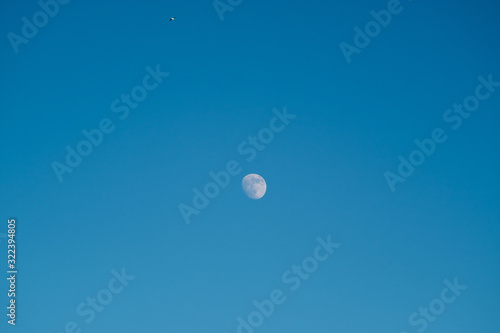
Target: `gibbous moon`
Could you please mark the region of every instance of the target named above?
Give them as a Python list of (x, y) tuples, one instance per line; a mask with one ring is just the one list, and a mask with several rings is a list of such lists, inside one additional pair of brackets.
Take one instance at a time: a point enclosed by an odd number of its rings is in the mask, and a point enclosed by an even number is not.
[(265, 181), (260, 175), (254, 174), (249, 174), (244, 177), (242, 181), (242, 186), (243, 190), (248, 197), (252, 199), (259, 199), (263, 197), (266, 192), (267, 186)]

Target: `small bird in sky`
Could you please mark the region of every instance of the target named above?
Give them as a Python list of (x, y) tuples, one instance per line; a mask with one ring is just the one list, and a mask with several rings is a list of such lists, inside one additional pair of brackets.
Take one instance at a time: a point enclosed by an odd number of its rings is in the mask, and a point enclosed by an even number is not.
[(175, 20), (175, 17), (172, 17), (168, 20), (171, 21)]

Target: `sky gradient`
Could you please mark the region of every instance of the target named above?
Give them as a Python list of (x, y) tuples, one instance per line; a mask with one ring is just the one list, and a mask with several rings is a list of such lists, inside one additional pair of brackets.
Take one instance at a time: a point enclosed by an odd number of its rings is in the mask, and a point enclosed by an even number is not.
[[(317, 332), (500, 332), (500, 192), (498, 134), (500, 102), (500, 58), (498, 2), (490, 0), (462, 3), (447, 0), (436, 3), (424, 0), (331, 2), (269, 1), (218, 1), (176, 1), (147, 3), (125, 0), (118, 4), (94, 1), (58, 3), (58, 9), (31, 38), (23, 37), (23, 16), (29, 21), (42, 9), (37, 1), (4, 4), (0, 14), (2, 91), (0, 155), (0, 247), (6, 255), (7, 218), (17, 218), (17, 328), (6, 323), (8, 281), (1, 283), (1, 332), (211, 332), (218, 333)], [(264, 177), (268, 190), (262, 199), (252, 200), (242, 192), (241, 179), (252, 172)], [(195, 207), (193, 199), (220, 172), (228, 174), (216, 195)], [(413, 153), (414, 170), (403, 177), (398, 169), (419, 146), (414, 142), (428, 142), (428, 153)], [(262, 306), (259, 327), (243, 326), (258, 308), (254, 301)], [(179, 207), (183, 204), (192, 208), (188, 224)], [(364, 30), (377, 17), (382, 20), (378, 30)], [(387, 172), (404, 179), (389, 186)], [(458, 111), (454, 105), (466, 103), (473, 111)], [(430, 305), (439, 315), (423, 315)], [(67, 157), (79, 149), (87, 156)], [(6, 275), (6, 258), (0, 262), (1, 271)], [(345, 44), (355, 53), (345, 56)], [(90, 305), (97, 298), (106, 304)]]

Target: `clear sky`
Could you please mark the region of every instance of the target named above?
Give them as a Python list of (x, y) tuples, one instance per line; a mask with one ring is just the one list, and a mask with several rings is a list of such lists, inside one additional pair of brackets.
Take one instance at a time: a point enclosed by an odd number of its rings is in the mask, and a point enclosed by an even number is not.
[[(7, 324), (8, 282), (2, 277), (0, 331), (29, 333), (94, 332), (332, 333), (337, 332), (500, 332), (500, 169), (498, 130), (500, 115), (500, 33), (498, 1), (482, 0), (472, 2), (413, 0), (329, 2), (221, 0), (215, 9), (212, 1), (76, 1), (45, 7), (54, 16), (39, 14), (40, 4), (35, 0), (3, 3), (0, 12), (1, 49), (0, 238), (2, 276), (6, 277), (7, 218), (17, 218), (16, 328)], [(207, 203), (201, 199), (193, 206), (196, 189), (203, 191), (211, 175), (225, 170), (230, 163), (229, 184)], [(267, 194), (257, 201), (246, 197), (241, 188), (241, 179), (252, 172), (261, 175), (267, 181)], [(189, 207), (188, 224), (179, 207)], [(87, 155), (79, 158), (68, 152), (78, 149)], [(35, 16), (39, 26), (30, 27)]]

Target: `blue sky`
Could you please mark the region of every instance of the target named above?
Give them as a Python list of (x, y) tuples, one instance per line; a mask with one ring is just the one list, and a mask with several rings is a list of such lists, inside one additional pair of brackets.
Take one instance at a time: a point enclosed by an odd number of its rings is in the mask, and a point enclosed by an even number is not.
[[(170, 1), (147, 4), (126, 0), (116, 4), (93, 1), (59, 4), (59, 11), (15, 52), (8, 33), (22, 35), (23, 17), (31, 21), (40, 8), (36, 1), (4, 4), (0, 13), (2, 90), (0, 176), (0, 206), (4, 223), (0, 233), (6, 234), (8, 217), (17, 219), (17, 328), (6, 323), (7, 281), (1, 283), (2, 314), (1, 331), (45, 332), (50, 333), (71, 332), (238, 332), (238, 317), (247, 318), (274, 290), (281, 290), (285, 298), (254, 332), (498, 332), (500, 328), (500, 241), (498, 131), (500, 87), (480, 88), (487, 96), (456, 131), (442, 118), (446, 111), (475, 93), (481, 77), (500, 81), (498, 3), (487, 0), (467, 4), (448, 1), (402, 0), (391, 21), (347, 62), (339, 44), (343, 42), (354, 45), (355, 31), (374, 19), (369, 12), (388, 9), (388, 1), (355, 1), (348, 3), (310, 3), (295, 1), (233, 1), (222, 22), (211, 1)], [(194, 188), (202, 189), (211, 180), (209, 172), (220, 172), (233, 159), (242, 169), (216, 197), (186, 224), (178, 208), (181, 203), (192, 206)], [(448, 137), (392, 192), (383, 174), (388, 171), (397, 174), (400, 156), (407, 159), (417, 147), (413, 141), (428, 139), (435, 128), (441, 128)], [(67, 145), (73, 149), (104, 120), (113, 127), (71, 173), (64, 173), (60, 182), (52, 163), (65, 163)], [(296, 115), (250, 163), (237, 146), (271, 125), (275, 110)], [(293, 291), (282, 276), (310, 257), (327, 237), (340, 245)], [(124, 119), (111, 106), (113, 101), (142, 88), (148, 68), (166, 73)], [(263, 176), (267, 183), (267, 193), (260, 201), (247, 198), (241, 188), (241, 179), (252, 172)], [(97, 296), (114, 298), (92, 317), (76, 313), (80, 305)], [(442, 290), (455, 280), (468, 287), (450, 303), (443, 303)], [(418, 311), (431, 305), (446, 307), (430, 321)], [(122, 269), (130, 278), (118, 289)], [(6, 253), (6, 239), (0, 234), (0, 246)], [(5, 259), (0, 264), (6, 276)]]

